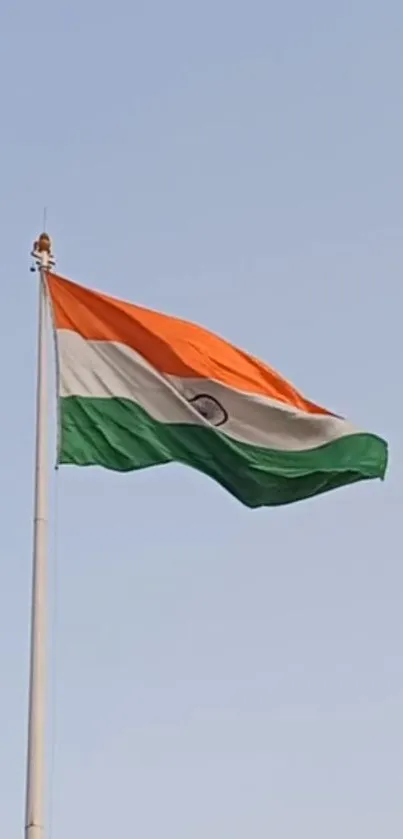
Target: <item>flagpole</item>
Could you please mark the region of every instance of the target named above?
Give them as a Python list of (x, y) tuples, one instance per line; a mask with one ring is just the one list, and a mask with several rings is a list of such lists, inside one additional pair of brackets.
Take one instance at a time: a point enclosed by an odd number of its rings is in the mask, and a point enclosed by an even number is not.
[(47, 424), (46, 343), (46, 273), (54, 264), (49, 237), (44, 232), (34, 244), (32, 254), (34, 261), (33, 270), (39, 274), (36, 416), (35, 475), (34, 490), (34, 522), (33, 543), (30, 666), (26, 794), (25, 839), (44, 839), (45, 775), (45, 703), (46, 681), (46, 648), (47, 644), (46, 621), (47, 568), (48, 478), (47, 449), (48, 445)]

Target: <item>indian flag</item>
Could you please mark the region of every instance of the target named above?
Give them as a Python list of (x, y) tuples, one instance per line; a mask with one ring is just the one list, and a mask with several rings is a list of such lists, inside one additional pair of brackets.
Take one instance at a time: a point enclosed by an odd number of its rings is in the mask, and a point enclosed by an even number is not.
[(56, 336), (58, 363), (60, 422), (59, 464), (94, 465), (122, 472), (175, 462), (194, 468), (212, 477), (248, 507), (279, 505), (297, 501), (356, 481), (384, 477), (387, 463), (387, 444), (379, 437), (356, 428), (347, 421), (308, 400), (269, 366), (200, 326), (106, 296), (50, 273), (46, 278)]

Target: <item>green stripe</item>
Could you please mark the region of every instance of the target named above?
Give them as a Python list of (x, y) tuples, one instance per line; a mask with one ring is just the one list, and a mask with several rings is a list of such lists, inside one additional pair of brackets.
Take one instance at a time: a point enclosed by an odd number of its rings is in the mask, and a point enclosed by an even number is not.
[(154, 420), (140, 407), (131, 401), (121, 399), (68, 397), (61, 400), (61, 441), (59, 462), (63, 464), (96, 465), (119, 471), (129, 471), (175, 461), (197, 469), (213, 478), (247, 506), (254, 507), (286, 504), (361, 480), (384, 477), (387, 463), (387, 445), (383, 440), (371, 434), (357, 434), (344, 437), (315, 449), (295, 452), (272, 450), (233, 440), (217, 429), (187, 424), (165, 424)]

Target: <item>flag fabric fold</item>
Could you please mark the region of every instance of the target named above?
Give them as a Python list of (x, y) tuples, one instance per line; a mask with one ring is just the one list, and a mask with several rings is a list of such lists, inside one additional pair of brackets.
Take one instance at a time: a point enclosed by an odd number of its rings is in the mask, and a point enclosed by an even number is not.
[(356, 481), (384, 477), (387, 464), (387, 445), (380, 437), (354, 428), (349, 422), (306, 399), (289, 383), (267, 365), (197, 325), (106, 296), (51, 273), (46, 278), (56, 336), (60, 417), (59, 464), (96, 465), (119, 471), (128, 471), (177, 461), (209, 475), (248, 507), (272, 506), (294, 502)]

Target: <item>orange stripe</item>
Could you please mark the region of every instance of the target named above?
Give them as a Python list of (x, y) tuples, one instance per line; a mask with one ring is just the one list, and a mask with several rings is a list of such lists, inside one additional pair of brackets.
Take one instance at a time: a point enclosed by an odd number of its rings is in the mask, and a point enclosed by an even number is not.
[(136, 351), (160, 372), (181, 377), (197, 377), (214, 380), (239, 390), (276, 399), (310, 413), (325, 414), (329, 412), (305, 399), (294, 387), (265, 364), (197, 325), (131, 304), (82, 287), (54, 274), (48, 274), (48, 285), (53, 307), (54, 322), (57, 329), (69, 329), (90, 340), (111, 341), (123, 343)]

